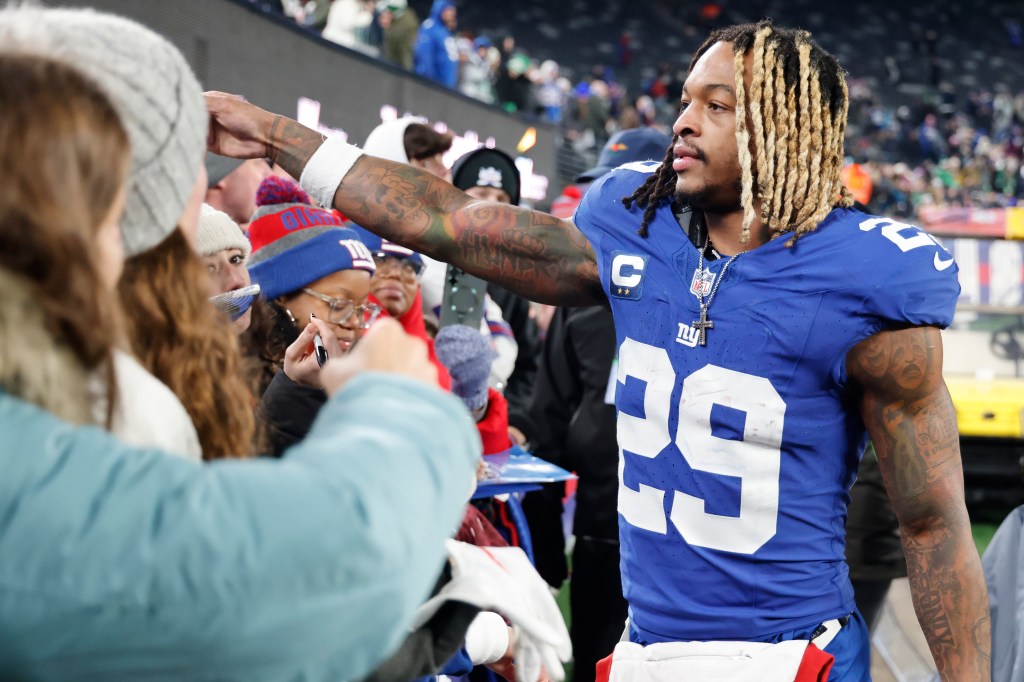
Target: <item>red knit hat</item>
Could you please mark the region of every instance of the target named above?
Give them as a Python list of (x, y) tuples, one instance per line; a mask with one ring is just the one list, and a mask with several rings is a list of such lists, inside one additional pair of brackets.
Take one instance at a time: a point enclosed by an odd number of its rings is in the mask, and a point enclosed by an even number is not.
[(298, 184), (288, 179), (272, 175), (263, 180), (257, 192), (256, 201), (258, 207), (249, 225), (248, 237), (254, 252), (284, 236), (305, 228), (316, 226), (341, 226), (346, 222), (339, 212), (314, 207), (309, 197)]

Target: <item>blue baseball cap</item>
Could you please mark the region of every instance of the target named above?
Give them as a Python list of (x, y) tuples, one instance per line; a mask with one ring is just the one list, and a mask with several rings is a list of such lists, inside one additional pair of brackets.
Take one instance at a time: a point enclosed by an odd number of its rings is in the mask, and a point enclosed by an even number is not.
[(603, 148), (598, 160), (598, 165), (576, 177), (575, 183), (591, 182), (618, 167), (627, 163), (647, 161), (661, 161), (672, 142), (670, 136), (654, 128), (646, 127), (621, 131), (612, 136)]

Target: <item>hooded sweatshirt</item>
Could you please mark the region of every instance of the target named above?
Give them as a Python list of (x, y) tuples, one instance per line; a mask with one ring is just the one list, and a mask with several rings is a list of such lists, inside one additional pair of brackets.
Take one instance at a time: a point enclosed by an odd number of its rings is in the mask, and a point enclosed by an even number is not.
[(435, 0), (429, 18), (421, 25), (414, 48), (414, 69), (415, 73), (453, 89), (458, 85), (458, 56), (454, 36), (442, 20), (441, 15), (445, 9), (455, 5), (449, 0)]

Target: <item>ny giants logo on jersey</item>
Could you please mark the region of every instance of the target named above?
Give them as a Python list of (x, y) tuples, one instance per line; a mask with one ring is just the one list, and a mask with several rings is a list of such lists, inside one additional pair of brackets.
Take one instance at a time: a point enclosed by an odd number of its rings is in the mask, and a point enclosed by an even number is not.
[(678, 325), (678, 330), (675, 342), (686, 346), (692, 348), (696, 347), (699, 339), (699, 330), (696, 329), (685, 323), (680, 322)]
[(611, 284), (609, 294), (616, 298), (631, 300), (637, 300), (641, 297), (646, 268), (650, 256), (614, 251), (611, 266)]

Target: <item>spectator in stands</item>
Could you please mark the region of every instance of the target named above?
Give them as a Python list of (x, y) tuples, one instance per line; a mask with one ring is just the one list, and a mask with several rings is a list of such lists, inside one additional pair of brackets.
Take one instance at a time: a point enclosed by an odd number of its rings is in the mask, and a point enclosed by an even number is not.
[[(217, 210), (206, 204), (202, 204), (197, 233), (198, 251), (210, 276), (210, 297), (250, 286), (250, 277), (245, 264), (252, 250), (250, 243), (237, 224), (226, 213)], [(231, 323), (237, 333), (242, 333), (250, 326), (252, 311), (250, 307)]]
[(324, 28), (332, 0), (282, 0), (282, 9), (285, 15), (291, 18), (299, 25), (315, 32), (321, 32)]
[(453, 89), (458, 86), (458, 56), (455, 43), (454, 31), (457, 24), (457, 11), (454, 3), (450, 0), (435, 0), (429, 17), (420, 27), (414, 48), (414, 69), (417, 74)]
[(602, 80), (592, 80), (589, 85), (589, 95), (586, 101), (586, 116), (585, 123), (586, 127), (593, 135), (596, 143), (603, 146), (608, 137), (608, 124), (611, 117), (611, 104), (608, 85)]
[(419, 20), (414, 8), (408, 7), (407, 0), (381, 0), (378, 4), (378, 20), (383, 32), (383, 39), (381, 55), (384, 60), (400, 66), (410, 71), (413, 69), (413, 54), (416, 37), (419, 27)]
[(499, 76), (497, 87), (497, 94), (503, 108), (511, 112), (528, 112), (530, 101), (532, 85), (528, 75), (531, 64), (530, 59), (524, 54), (515, 52), (504, 63), (504, 67)]
[(127, 259), (118, 285), (125, 322), (127, 347), (153, 375), (174, 392), (191, 416), (205, 459), (251, 455), (255, 424), (252, 408), (253, 398), (244, 374), (236, 337), (225, 331), (223, 316), (209, 303), (205, 269), (193, 247), (200, 206), (207, 186), (203, 158), (208, 123), (199, 86), (182, 55), (169, 42), (135, 23), (107, 15), (78, 11), (23, 10), (4, 13), (0, 27), (0, 44), (8, 51), (20, 50), (57, 58), (76, 67), (96, 81), (114, 104), (130, 137), (133, 158), (132, 175), (121, 225)]
[(450, 379), (446, 369), (437, 359), (432, 335), (428, 334), (424, 320), (420, 279), (425, 266), (421, 255), (406, 248), (383, 239), (358, 226), (351, 227), (372, 253), (376, 268), (370, 283), (370, 301), (381, 306), (383, 312), (399, 321), (406, 333), (421, 339), (427, 344), (428, 356), (438, 367), (439, 383), (444, 389), (450, 389)]
[(322, 35), (326, 39), (344, 46), (364, 52), (376, 53), (376, 50), (371, 48), (370, 37), (370, 28), (374, 21), (374, 0), (333, 0)]
[(536, 92), (535, 97), (542, 120), (555, 124), (561, 124), (566, 99), (566, 95), (559, 83), (559, 64), (553, 60), (545, 60), (537, 70), (535, 86)]
[[(436, 577), (443, 543), (459, 517), (479, 445), (460, 403), (427, 386), (432, 372), (419, 347), (393, 326), (382, 326), (357, 356), (328, 368), (333, 399), (311, 438), (290, 454), (287, 465), (242, 462), (206, 467), (149, 446), (130, 446), (94, 427), (75, 428), (95, 421), (80, 395), (85, 372), (117, 364), (110, 354), (116, 335), (114, 287), (120, 262), (118, 224), (133, 146), (116, 109), (95, 84), (65, 65), (18, 53), (38, 51), (37, 26), (66, 39), (60, 28), (71, 25), (79, 36), (112, 24), (119, 40), (97, 40), (102, 46), (137, 44), (149, 32), (132, 23), (92, 12), (15, 8), (0, 13), (0, 156), (11, 167), (0, 206), (0, 260), (5, 277), (28, 265), (20, 284), (33, 293), (32, 303), (17, 312), (22, 334), (34, 320), (40, 333), (29, 339), (36, 392), (21, 378), (0, 378), (0, 470), (0, 631), (0, 676), (4, 679), (247, 679), (359, 679), (395, 646)], [(161, 40), (121, 62), (131, 70), (150, 60), (165, 66), (170, 47)], [(0, 358), (13, 369), (15, 346), (3, 343)], [(4, 306), (22, 294), (5, 287)]]
[(198, 462), (201, 451), (195, 429), (180, 400), (125, 352), (116, 287), (125, 263), (120, 226), (131, 156), (128, 137), (109, 101), (86, 79), (62, 63), (40, 58), (0, 54), (0, 117), (0, 152), (10, 164), (0, 204), (0, 341), (0, 387), (73, 423), (102, 425), (127, 442), (141, 446), (158, 447)]
[(203, 201), (216, 209), (226, 213), (245, 230), (256, 208), (255, 199), (257, 190), (262, 180), (273, 173), (269, 163), (262, 159), (253, 159), (241, 161), (207, 153), (205, 159), (205, 165), (207, 173), (207, 190)]
[(443, 161), (444, 154), (451, 148), (453, 137), (450, 132), (440, 133), (429, 127), (423, 119), (412, 117), (406, 117), (384, 122), (377, 126), (369, 135), (364, 146), (373, 155), (409, 164), (427, 171), (437, 176), (450, 180), (450, 173)]
[(487, 104), (495, 103), (494, 85), (495, 71), (491, 53), (492, 47), (491, 41), (485, 37), (479, 37), (469, 43), (465, 54), (462, 60), (459, 81), (459, 90), (464, 94)]
[[(331, 212), (293, 200), (300, 197), (261, 192), (261, 199), (273, 195), (280, 203), (262, 205), (251, 225), (250, 238), (257, 247), (248, 262), (251, 279), (261, 285), (261, 297), (270, 323), (254, 326), (246, 341), (249, 347), (255, 349), (262, 364), (263, 377), (272, 377), (262, 394), (261, 413), (268, 436), (270, 453), (277, 456), (306, 436), (326, 397), (320, 378), (320, 368), (312, 338), (318, 333), (329, 358), (347, 354), (381, 311), (377, 305), (368, 302), (370, 280), (375, 268), (372, 256), (353, 231), (341, 228), (342, 218)], [(281, 179), (271, 179), (261, 189)]]
[[(422, 119), (407, 117), (379, 124), (368, 136), (364, 148), (368, 154), (421, 168), (450, 182), (451, 174), (441, 158), (451, 148), (452, 138), (450, 133), (439, 133), (426, 125)], [(512, 331), (504, 320), (499, 307), (488, 298), (481, 330), (489, 339), (498, 356), (492, 366), (490, 384), (501, 391), (515, 367), (517, 349)], [(420, 281), (425, 319), (428, 328), (436, 333), (444, 285), (446, 266), (435, 260), (424, 257), (425, 269)]]

